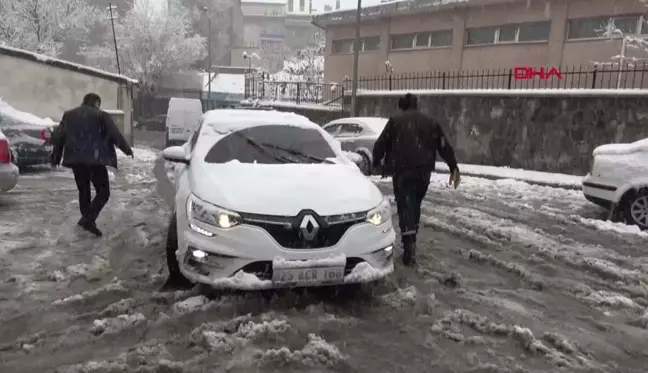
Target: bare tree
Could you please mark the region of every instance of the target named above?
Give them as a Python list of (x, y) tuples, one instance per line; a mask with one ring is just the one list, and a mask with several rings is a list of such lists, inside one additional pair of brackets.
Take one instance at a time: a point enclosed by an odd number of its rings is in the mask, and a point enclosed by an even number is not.
[(100, 17), (100, 12), (85, 0), (0, 0), (0, 43), (4, 43), (10, 46), (56, 57), (65, 41), (72, 39), (82, 42), (87, 41), (91, 30)]

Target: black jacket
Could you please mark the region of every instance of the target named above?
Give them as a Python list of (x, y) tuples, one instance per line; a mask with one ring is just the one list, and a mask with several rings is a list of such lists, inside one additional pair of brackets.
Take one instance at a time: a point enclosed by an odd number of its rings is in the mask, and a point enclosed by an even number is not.
[(374, 145), (373, 152), (374, 167), (379, 165), (382, 159), (386, 158), (390, 164), (386, 164), (385, 168), (390, 168), (396, 173), (407, 170), (434, 171), (437, 152), (448, 165), (451, 171), (458, 170), (457, 163), (453, 149), (449, 143), (439, 123), (432, 118), (417, 110), (406, 110), (390, 118)]
[(132, 155), (132, 151), (109, 114), (92, 106), (86, 105), (81, 106), (65, 112), (59, 125), (52, 137), (53, 148), (52, 155), (52, 164), (58, 165), (63, 157), (63, 166), (70, 167), (77, 165), (102, 165), (117, 168), (116, 146), (127, 155)]

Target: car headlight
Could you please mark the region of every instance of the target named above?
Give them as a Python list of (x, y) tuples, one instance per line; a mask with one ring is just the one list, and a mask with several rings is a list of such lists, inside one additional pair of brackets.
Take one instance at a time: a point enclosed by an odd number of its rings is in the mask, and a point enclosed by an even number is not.
[[(187, 201), (187, 214), (189, 222), (193, 227), (195, 222), (199, 222), (208, 226), (226, 229), (239, 225), (242, 221), (241, 216), (237, 213), (201, 200), (192, 194)], [(200, 229), (201, 233), (204, 229)]]
[(366, 221), (376, 226), (381, 225), (387, 221), (391, 219), (391, 205), (388, 199), (386, 197), (378, 206), (368, 212), (366, 217)]

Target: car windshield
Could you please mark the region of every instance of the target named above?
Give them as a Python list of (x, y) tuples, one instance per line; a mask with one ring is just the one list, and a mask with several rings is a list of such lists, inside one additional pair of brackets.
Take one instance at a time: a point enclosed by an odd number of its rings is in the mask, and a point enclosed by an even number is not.
[(326, 158), (337, 158), (335, 154), (328, 143), (316, 129), (311, 129), (285, 125), (268, 125), (249, 128), (231, 133), (220, 140), (213, 146), (205, 157), (205, 163), (224, 163), (235, 160), (244, 163), (279, 164), (284, 163), (334, 163)]

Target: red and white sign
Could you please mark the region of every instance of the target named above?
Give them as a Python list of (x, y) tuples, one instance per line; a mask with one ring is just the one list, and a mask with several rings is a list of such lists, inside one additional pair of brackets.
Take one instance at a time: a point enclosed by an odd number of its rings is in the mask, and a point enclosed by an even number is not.
[(555, 66), (549, 69), (542, 67), (538, 69), (531, 67), (520, 66), (514, 68), (514, 75), (516, 80), (531, 80), (538, 77), (542, 80), (548, 80), (554, 77), (558, 78), (560, 80), (564, 79), (559, 70)]

